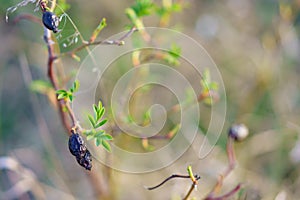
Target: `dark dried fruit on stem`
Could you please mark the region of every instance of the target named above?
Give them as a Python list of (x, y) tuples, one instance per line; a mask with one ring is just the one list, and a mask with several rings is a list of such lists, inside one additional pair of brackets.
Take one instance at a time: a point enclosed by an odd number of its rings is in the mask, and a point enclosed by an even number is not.
[(46, 12), (43, 12), (42, 20), (45, 27), (49, 29), (50, 30), (51, 30), (55, 33), (57, 33), (58, 32), (59, 18), (53, 13), (49, 11), (44, 11)]
[(75, 156), (78, 163), (80, 165), (86, 169), (89, 170), (91, 170), (92, 166), (92, 161), (91, 154), (87, 148), (82, 137), (77, 133), (72, 130), (72, 134), (69, 139), (69, 149), (71, 153), (71, 154)]

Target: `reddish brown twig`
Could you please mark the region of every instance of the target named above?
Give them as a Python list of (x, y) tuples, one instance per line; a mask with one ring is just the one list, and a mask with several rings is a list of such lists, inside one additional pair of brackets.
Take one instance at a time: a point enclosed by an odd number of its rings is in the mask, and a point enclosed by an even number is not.
[[(47, 29), (45, 27), (44, 40), (47, 46), (48, 52), (48, 76), (53, 87), (56, 90), (60, 89), (58, 85), (57, 79), (54, 70), (54, 62), (57, 58), (54, 53), (54, 44), (51, 40), (51, 32)], [(61, 120), (66, 131), (70, 136), (71, 133), (71, 129), (77, 122), (74, 114), (71, 108), (70, 107), (69, 103), (62, 99), (57, 101), (58, 103), (58, 107), (61, 119)], [(105, 195), (103, 184), (94, 171), (89, 171), (91, 172), (87, 172), (87, 174), (95, 192), (96, 192), (98, 197), (103, 196), (104, 193)], [(69, 114), (70, 119), (68, 119), (67, 114)], [(64, 111), (65, 109), (63, 108), (66, 108), (66, 112)]]
[[(44, 40), (47, 46), (48, 54), (47, 68), (48, 70), (48, 76), (52, 85), (54, 89), (54, 90), (58, 90), (58, 85), (56, 77), (54, 71), (53, 63), (56, 58), (54, 55), (54, 49), (53, 42), (49, 42), (51, 41), (51, 34), (49, 30), (45, 28), (44, 29)], [(70, 135), (71, 133), (70, 134), (71, 127), (67, 119), (66, 113), (64, 111), (64, 105), (67, 103), (63, 100), (59, 100), (58, 103), (58, 107), (61, 119), (62, 122), (67, 133)]]
[(240, 189), (241, 185), (240, 183), (235, 189), (234, 189), (230, 192), (220, 197), (214, 197), (216, 193), (220, 190), (223, 184), (223, 180), (228, 176), (235, 167), (236, 163), (236, 159), (234, 149), (234, 145), (233, 147), (234, 142), (234, 138), (229, 135), (228, 137), (226, 149), (228, 160), (228, 166), (226, 170), (221, 174), (216, 184), (210, 193), (206, 196), (205, 200), (221, 200), (225, 199), (234, 194)]
[(238, 184), (237, 186), (227, 193), (221, 196), (215, 197), (206, 197), (205, 200), (225, 200), (231, 197), (235, 194), (241, 189), (242, 185), (243, 184)]

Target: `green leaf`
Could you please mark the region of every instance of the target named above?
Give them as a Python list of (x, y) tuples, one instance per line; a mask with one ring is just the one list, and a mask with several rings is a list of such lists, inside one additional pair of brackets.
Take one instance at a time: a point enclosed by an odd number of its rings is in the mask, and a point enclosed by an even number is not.
[(165, 54), (167, 55), (163, 56), (164, 61), (165, 61), (170, 64), (176, 66), (178, 66), (180, 63), (176, 55), (175, 57), (174, 55), (169, 53), (170, 54)]
[(85, 138), (88, 140), (90, 140), (94, 139), (94, 136), (93, 135), (89, 135)]
[(152, 14), (153, 11), (155, 7), (155, 4), (151, 1), (153, 0), (136, 0), (135, 4), (130, 7), (134, 10), (134, 11), (138, 17), (147, 16), (151, 14)]
[(175, 58), (179, 58), (181, 55), (181, 47), (180, 47), (176, 44), (172, 44), (170, 50), (169, 49), (169, 54), (173, 56)]
[(94, 126), (95, 128), (95, 123), (94, 118), (90, 115), (88, 115), (88, 118), (93, 128)]
[(102, 145), (109, 153), (111, 150), (111, 149), (110, 145), (107, 141), (103, 140), (102, 141)]
[(62, 94), (63, 93), (67, 94), (67, 91), (65, 90), (57, 90), (56, 93), (58, 94)]
[(93, 32), (91, 37), (90, 38), (90, 42), (94, 42), (97, 37), (102, 30), (107, 26), (106, 19), (107, 18), (103, 18), (100, 22), (96, 28)]
[(95, 142), (96, 146), (98, 146), (102, 144), (102, 139), (100, 138), (96, 138)]
[(144, 25), (142, 21), (137, 15), (135, 11), (131, 8), (127, 8), (125, 11), (125, 13), (130, 20), (136, 27), (136, 28), (140, 30), (144, 29)]
[(67, 96), (64, 94), (59, 94), (57, 98), (58, 100), (63, 99)]
[(68, 97), (71, 102), (72, 102), (74, 98), (72, 94), (69, 94)]
[(171, 10), (174, 12), (181, 12), (182, 10), (182, 5), (179, 3), (173, 3), (172, 7), (171, 5)]
[(80, 86), (80, 84), (78, 80), (75, 80), (73, 84), (73, 88), (70, 89), (73, 89), (73, 92), (79, 91), (78, 90)]
[(95, 116), (97, 116), (98, 110), (98, 108), (94, 103), (93, 108), (93, 109)]
[(102, 118), (105, 112), (105, 108), (102, 108), (99, 113), (98, 117), (100, 120), (101, 116)]
[(103, 105), (101, 101), (99, 101), (98, 104), (98, 110), (101, 110), (103, 107)]
[(113, 137), (110, 135), (108, 134), (104, 134), (100, 137), (104, 140), (113, 140)]
[(203, 73), (203, 79), (206, 83), (210, 83), (211, 81), (210, 77), (210, 73), (209, 69), (205, 69)]
[(93, 135), (93, 132), (90, 130), (83, 130), (82, 133), (87, 136), (89, 135)]
[(97, 133), (95, 133), (94, 137), (97, 138), (101, 138), (102, 136), (105, 132), (104, 130), (102, 130), (98, 131)]
[(104, 125), (104, 124), (109, 120), (105, 119), (96, 124), (94, 128), (98, 128)]
[(193, 174), (191, 165), (190, 165), (187, 167), (187, 171), (190, 177), (193, 178), (194, 178), (194, 175)]
[(58, 100), (63, 99), (68, 97), (68, 95), (67, 91), (63, 90), (57, 90), (56, 93), (58, 96), (57, 98)]
[(219, 88), (219, 86), (217, 82), (212, 82), (210, 85), (210, 89), (213, 90), (217, 91)]
[(43, 94), (47, 94), (50, 89), (52, 89), (51, 83), (43, 80), (34, 80), (36, 81), (32, 81), (30, 84), (30, 87), (29, 87), (31, 91), (37, 92)]

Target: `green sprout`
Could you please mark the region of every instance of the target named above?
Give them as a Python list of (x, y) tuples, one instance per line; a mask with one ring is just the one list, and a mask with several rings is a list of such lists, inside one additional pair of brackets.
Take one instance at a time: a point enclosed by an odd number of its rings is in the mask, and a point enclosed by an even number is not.
[(199, 101), (203, 101), (206, 105), (213, 105), (219, 98), (218, 89), (219, 91), (219, 86), (217, 82), (213, 81), (211, 81), (210, 71), (207, 69), (206, 69), (203, 74), (203, 76), (200, 82), (202, 89), (201, 93), (199, 97)]
[(154, 2), (153, 4), (152, 0), (137, 0), (134, 2), (136, 3), (131, 6), (131, 7), (134, 11), (136, 13), (137, 17), (141, 17), (150, 15), (154, 9), (155, 8), (154, 6)]
[(176, 66), (178, 66), (180, 63), (179, 58), (180, 60), (181, 54), (181, 46), (180, 48), (177, 44), (173, 43), (170, 48), (167, 52), (167, 54), (165, 54), (162, 56), (164, 61), (165, 61), (169, 64)]
[(93, 32), (89, 42), (94, 42), (97, 37), (102, 30), (107, 26), (106, 19), (107, 18), (103, 18), (100, 22), (96, 28)]
[(95, 145), (98, 146), (102, 145), (106, 150), (110, 152), (111, 150), (110, 144), (107, 142), (113, 139), (113, 137), (105, 132), (105, 131), (101, 129), (100, 130), (98, 129), (108, 122), (106, 118), (103, 119), (103, 117), (105, 113), (105, 109), (103, 106), (101, 101), (99, 101), (97, 106), (96, 104), (93, 105), (93, 109), (94, 115), (88, 115), (88, 119), (92, 128), (90, 129), (92, 130), (85, 130), (83, 133), (87, 136), (87, 140), (95, 140)]
[(74, 98), (74, 94), (77, 90), (78, 91), (80, 85), (78, 80), (75, 80), (72, 86), (69, 90), (63, 90), (65, 89), (57, 90), (56, 92), (58, 101), (59, 100), (63, 99), (66, 100), (70, 100), (68, 101), (72, 102)]

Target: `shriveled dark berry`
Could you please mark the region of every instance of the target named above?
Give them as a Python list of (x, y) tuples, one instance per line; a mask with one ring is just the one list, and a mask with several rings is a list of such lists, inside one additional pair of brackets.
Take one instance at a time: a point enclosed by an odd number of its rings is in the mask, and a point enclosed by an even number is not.
[(76, 157), (76, 159), (79, 165), (80, 165), (86, 169), (89, 170), (91, 170), (92, 166), (92, 160), (90, 152), (87, 149), (83, 157)]
[(77, 156), (83, 156), (85, 154), (86, 148), (83, 140), (81, 136), (77, 133), (74, 133), (70, 136), (69, 141), (69, 149), (72, 155)]
[(89, 170), (91, 170), (92, 166), (92, 158), (91, 154), (87, 148), (82, 137), (77, 133), (73, 131), (72, 130), (72, 134), (69, 138), (69, 149), (71, 153), (71, 154), (75, 156), (78, 163), (80, 165), (86, 169)]
[(45, 27), (54, 32), (55, 33), (57, 33), (58, 32), (59, 18), (53, 13), (49, 11), (44, 11), (46, 12), (43, 12), (42, 20)]

